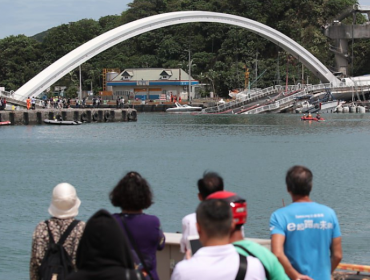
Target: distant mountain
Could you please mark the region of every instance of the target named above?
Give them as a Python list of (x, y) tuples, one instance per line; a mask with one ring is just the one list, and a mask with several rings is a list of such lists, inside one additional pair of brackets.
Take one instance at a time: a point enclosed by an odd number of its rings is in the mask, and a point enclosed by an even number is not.
[(39, 42), (42, 43), (47, 35), (48, 35), (48, 33), (56, 28), (57, 27), (52, 27), (54, 28), (51, 28), (47, 30), (40, 33), (36, 34), (32, 36), (29, 37), (33, 39), (34, 39)]

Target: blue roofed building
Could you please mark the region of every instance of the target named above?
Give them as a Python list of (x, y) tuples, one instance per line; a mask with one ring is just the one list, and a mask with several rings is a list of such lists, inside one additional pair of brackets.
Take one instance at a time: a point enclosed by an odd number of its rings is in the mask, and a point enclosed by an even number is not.
[(132, 68), (130, 69), (125, 69), (124, 71), (117, 75), (107, 82), (107, 87), (109, 87), (113, 94), (113, 98), (122, 97), (131, 99), (150, 100), (170, 100), (171, 96), (176, 96), (178, 101), (180, 96), (182, 100), (188, 100), (189, 86), (190, 83), (190, 97), (194, 99), (195, 93), (195, 87), (199, 86), (199, 81), (195, 80), (191, 77), (183, 70), (179, 68)]

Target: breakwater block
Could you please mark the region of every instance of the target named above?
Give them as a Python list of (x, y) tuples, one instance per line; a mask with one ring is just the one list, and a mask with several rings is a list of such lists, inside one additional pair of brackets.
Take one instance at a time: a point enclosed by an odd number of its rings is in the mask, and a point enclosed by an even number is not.
[(66, 109), (62, 110), (54, 109), (38, 109), (29, 111), (27, 110), (5, 111), (0, 111), (0, 121), (10, 121), (12, 125), (36, 125), (45, 124), (44, 119), (62, 119), (68, 121), (81, 121), (86, 123), (97, 122), (118, 122), (137, 121), (137, 113), (136, 109), (128, 108), (113, 110), (109, 108), (106, 109), (102, 108), (98, 110), (94, 109)]

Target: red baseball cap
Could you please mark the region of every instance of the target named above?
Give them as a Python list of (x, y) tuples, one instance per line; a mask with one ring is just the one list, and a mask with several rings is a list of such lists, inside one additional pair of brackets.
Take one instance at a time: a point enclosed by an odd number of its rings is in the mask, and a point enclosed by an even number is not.
[(226, 200), (230, 205), (232, 209), (233, 217), (233, 218), (237, 225), (241, 225), (246, 223), (247, 217), (247, 203), (245, 199), (240, 197), (236, 193), (225, 191), (218, 191), (208, 196), (206, 199), (219, 199)]

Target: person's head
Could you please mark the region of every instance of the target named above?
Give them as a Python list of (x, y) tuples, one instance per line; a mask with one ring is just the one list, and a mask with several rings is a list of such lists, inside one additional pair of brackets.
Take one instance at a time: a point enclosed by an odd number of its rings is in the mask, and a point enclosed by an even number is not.
[(223, 200), (215, 199), (209, 199), (201, 202), (197, 208), (196, 212), (197, 226), (200, 239), (203, 244), (206, 239), (221, 239), (229, 236), (233, 226), (232, 212), (228, 202)]
[(64, 219), (74, 217), (78, 215), (78, 210), (81, 202), (77, 195), (76, 191), (74, 187), (68, 183), (61, 183), (54, 187), (52, 194), (52, 198), (51, 203), (48, 210), (49, 214), (53, 217)]
[(212, 194), (207, 197), (207, 200), (214, 199), (221, 199), (229, 203), (231, 210), (232, 210), (233, 220), (235, 224), (235, 230), (241, 230), (242, 226), (246, 223), (247, 219), (247, 204), (246, 200), (235, 193), (226, 191), (220, 191)]
[(110, 199), (113, 206), (119, 207), (123, 210), (130, 211), (140, 211), (148, 208), (153, 204), (152, 197), (152, 193), (150, 187), (148, 183), (138, 172), (130, 171), (122, 178), (111, 192), (110, 195)]
[(288, 192), (292, 194), (292, 195), (301, 196), (307, 196), (310, 194), (312, 187), (313, 174), (312, 173), (309, 169), (303, 166), (297, 166), (299, 165), (291, 167), (287, 172), (286, 177), (286, 183)]
[[(123, 274), (122, 269), (134, 269), (134, 264), (129, 244), (121, 228), (113, 216), (106, 210), (102, 209), (97, 212), (88, 220), (78, 247), (76, 255), (76, 265), (79, 271), (89, 271), (89, 273), (98, 275), (101, 272), (99, 279), (103, 279), (103, 275), (102, 271), (109, 270), (109, 275), (119, 274)], [(120, 279), (126, 279), (125, 277)]]
[(203, 178), (199, 179), (197, 183), (199, 192), (198, 196), (201, 201), (204, 200), (211, 194), (218, 191), (222, 191), (224, 189), (224, 185), (222, 177), (218, 174), (214, 172), (206, 172), (203, 174)]

